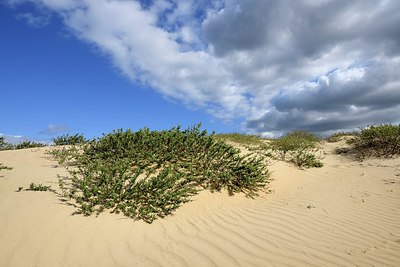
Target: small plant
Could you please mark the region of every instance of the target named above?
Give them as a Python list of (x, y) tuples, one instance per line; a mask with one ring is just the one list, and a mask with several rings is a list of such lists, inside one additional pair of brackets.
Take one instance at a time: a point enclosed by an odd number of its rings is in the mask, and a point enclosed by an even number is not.
[(330, 143), (335, 143), (340, 141), (345, 134), (341, 132), (333, 134), (326, 138), (326, 141)]
[(31, 141), (25, 141), (21, 143), (20, 143), (15, 146), (15, 149), (20, 149), (31, 148), (42, 147), (46, 146), (45, 144), (41, 143), (39, 143)]
[(273, 140), (271, 144), (271, 148), (282, 160), (291, 162), (300, 168), (303, 167), (309, 168), (310, 167), (321, 167), (324, 165), (316, 158), (315, 154), (318, 150), (317, 146), (317, 142), (319, 141), (318, 137), (311, 133), (303, 131), (295, 131), (289, 133), (282, 137)]
[(354, 131), (349, 131), (351, 132), (341, 132), (335, 133), (329, 136), (325, 139), (328, 142), (333, 143), (341, 141), (345, 136), (354, 136), (358, 135), (358, 132)]
[(225, 133), (223, 134), (217, 134), (216, 133), (215, 138), (222, 140), (229, 141), (247, 146), (253, 146), (262, 145), (263, 143), (262, 138), (258, 136), (238, 133)]
[(9, 167), (5, 165), (2, 163), (0, 163), (0, 171), (3, 170), (11, 170), (14, 168), (10, 167)]
[(360, 158), (371, 157), (392, 157), (400, 155), (400, 125), (382, 124), (384, 125), (371, 126), (361, 130), (361, 132), (352, 139), (347, 142), (350, 144), (355, 152), (357, 153)]
[(12, 150), (14, 148), (12, 144), (5, 142), (5, 138), (4, 137), (0, 137), (0, 151), (3, 150)]
[(52, 139), (53, 143), (57, 146), (66, 145), (74, 145), (83, 144), (87, 142), (88, 141), (82, 134), (78, 134), (72, 135), (66, 134)]
[[(51, 186), (47, 186), (40, 184), (36, 184), (32, 182), (29, 187), (29, 188), (25, 190), (28, 191), (49, 191), (51, 188)], [(19, 187), (20, 191), (22, 190), (22, 187)]]

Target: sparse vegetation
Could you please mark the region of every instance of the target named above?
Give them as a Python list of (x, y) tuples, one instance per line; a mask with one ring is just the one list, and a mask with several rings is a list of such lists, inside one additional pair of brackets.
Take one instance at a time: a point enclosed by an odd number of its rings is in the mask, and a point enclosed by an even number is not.
[(72, 146), (58, 152), (51, 152), (69, 171), (69, 177), (59, 177), (59, 183), (64, 195), (74, 200), (79, 207), (79, 212), (85, 215), (102, 212), (107, 209), (135, 219), (141, 219), (150, 223), (160, 217), (165, 217), (173, 212), (200, 190), (205, 189), (213, 191), (218, 191), (225, 188), (231, 193), (243, 192), (248, 196), (252, 197), (268, 183), (268, 171), (265, 165), (263, 157), (253, 155), (241, 156), (238, 150), (213, 135), (209, 135), (198, 126), (181, 131), (180, 126), (167, 131), (151, 131), (146, 128), (136, 132), (119, 130), (78, 146)]
[(5, 142), (5, 138), (4, 137), (0, 137), (0, 151), (3, 150), (8, 150), (13, 149), (13, 145), (9, 143)]
[[(50, 191), (55, 192), (55, 190), (50, 188), (52, 187), (50, 186), (46, 186), (42, 184), (38, 184), (31, 182), (28, 188), (23, 191)], [(16, 192), (21, 192), (24, 188), (23, 186), (19, 186)]]
[(372, 126), (362, 129), (360, 133), (350, 140), (348, 142), (359, 158), (372, 157), (392, 157), (400, 155), (400, 125), (383, 124), (383, 125)]
[(222, 140), (229, 141), (247, 146), (253, 146), (262, 145), (264, 140), (260, 137), (256, 135), (251, 135), (236, 133), (225, 133), (223, 134), (217, 134), (214, 136), (218, 139)]
[[(28, 191), (51, 191), (51, 186), (47, 186), (40, 184), (36, 184), (32, 182), (29, 187), (29, 188), (25, 190)], [(23, 190), (22, 189), (22, 187), (19, 187), (19, 191)]]
[(42, 147), (46, 146), (46, 144), (38, 142), (28, 141), (27, 140), (15, 145), (5, 142), (5, 141), (4, 137), (0, 137), (0, 151), (3, 150), (23, 149), (28, 148)]
[(45, 144), (31, 141), (25, 141), (23, 142), (18, 144), (13, 147), (16, 149), (20, 149), (31, 148), (42, 147), (46, 146)]
[(328, 142), (333, 143), (341, 141), (345, 136), (354, 136), (358, 135), (358, 132), (353, 131), (351, 132), (338, 132), (333, 134), (329, 136), (325, 139)]
[(87, 142), (88, 141), (82, 134), (68, 135), (70, 134), (65, 134), (61, 136), (59, 136), (57, 137), (52, 139), (53, 143), (57, 146), (66, 145), (74, 145), (83, 144)]
[(316, 154), (318, 150), (317, 145), (319, 140), (317, 136), (309, 132), (303, 131), (293, 131), (279, 138), (272, 140), (271, 148), (278, 156), (281, 160), (288, 161), (293, 163), (297, 166), (301, 168), (302, 167), (308, 168), (313, 167), (322, 167), (323, 163), (317, 159)]
[(10, 167), (9, 167), (5, 165), (2, 163), (0, 163), (0, 171), (3, 170), (11, 170), (14, 168)]

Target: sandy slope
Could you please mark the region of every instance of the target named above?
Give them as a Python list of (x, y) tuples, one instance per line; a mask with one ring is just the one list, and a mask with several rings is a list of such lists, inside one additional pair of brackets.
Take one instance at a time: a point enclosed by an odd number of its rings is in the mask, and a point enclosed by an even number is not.
[(0, 161), (15, 168), (14, 170), (0, 172), (0, 266), (226, 266), (388, 266), (400, 266), (400, 160), (370, 160), (359, 162), (331, 154), (334, 144), (326, 144), (324, 148), (328, 154), (324, 160), (325, 167), (303, 171), (279, 161), (270, 166), (275, 180), (271, 185), (275, 192), (252, 200), (239, 196), (229, 197), (225, 194), (204, 192), (169, 218), (157, 221), (150, 225), (130, 220), (118, 215), (102, 214), (98, 217), (87, 217), (72, 215), (74, 208), (60, 202), (55, 194), (48, 192), (14, 192), (20, 186), (28, 187), (30, 182), (41, 183), (57, 188), (57, 174), (64, 174), (65, 170), (59, 167), (44, 154), (44, 149), (33, 149), (0, 152)]

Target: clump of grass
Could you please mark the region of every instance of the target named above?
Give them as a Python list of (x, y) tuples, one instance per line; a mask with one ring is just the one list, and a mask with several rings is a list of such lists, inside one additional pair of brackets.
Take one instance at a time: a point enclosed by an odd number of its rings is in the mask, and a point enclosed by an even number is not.
[(288, 161), (293, 163), (297, 166), (301, 168), (302, 167), (308, 168), (313, 167), (322, 167), (323, 163), (319, 160), (317, 158), (315, 154), (318, 150), (317, 146), (319, 139), (315, 134), (309, 132), (303, 131), (293, 131), (279, 138), (272, 140), (271, 148), (278, 156), (281, 160)]
[(11, 170), (14, 168), (5, 165), (2, 163), (0, 163), (0, 171), (3, 170)]
[(348, 142), (360, 158), (371, 157), (384, 157), (388, 158), (400, 155), (400, 125), (382, 124), (383, 125), (372, 126), (362, 129), (360, 133), (350, 140)]
[(222, 134), (217, 134), (216, 133), (215, 138), (222, 140), (229, 141), (247, 146), (253, 146), (262, 145), (263, 143), (262, 138), (256, 135), (243, 134), (239, 133), (224, 133)]
[(5, 142), (5, 138), (4, 137), (0, 137), (0, 151), (3, 150), (9, 150), (13, 149), (13, 145), (9, 143)]
[(31, 141), (25, 141), (23, 142), (18, 144), (13, 147), (16, 149), (20, 149), (31, 148), (42, 147), (46, 146), (45, 144)]
[[(29, 187), (29, 188), (25, 190), (28, 191), (51, 191), (51, 186), (46, 186), (42, 184), (36, 184), (32, 182)], [(23, 190), (22, 189), (22, 187), (19, 187), (19, 191)]]
[(218, 191), (225, 188), (232, 194), (242, 192), (251, 197), (256, 195), (268, 182), (268, 173), (262, 157), (250, 156), (241, 156), (238, 150), (205, 131), (200, 131), (200, 125), (182, 131), (179, 126), (167, 131), (151, 131), (146, 128), (136, 132), (119, 130), (76, 147), (67, 148), (61, 153), (52, 152), (56, 158), (68, 168), (70, 176), (58, 179), (63, 195), (75, 200), (79, 207), (79, 212), (85, 215), (102, 212), (107, 209), (135, 219), (141, 219), (150, 223), (156, 219), (169, 215), (184, 203), (189, 201), (194, 194), (203, 189)]
[[(56, 191), (53, 189), (51, 189), (51, 186), (46, 186), (42, 184), (38, 184), (31, 182), (28, 188), (23, 191), (50, 191), (55, 193)], [(23, 186), (19, 186), (16, 192), (20, 192), (24, 189)]]
[(338, 132), (333, 134), (329, 136), (325, 139), (328, 142), (333, 143), (341, 141), (345, 136), (354, 136), (358, 135), (358, 133), (354, 131), (350, 132)]
[(65, 134), (63, 135), (62, 135), (52, 139), (53, 143), (57, 146), (66, 145), (74, 145), (83, 144), (87, 142), (88, 141), (82, 134), (68, 135), (70, 134)]
[(10, 143), (5, 142), (5, 141), (4, 137), (0, 137), (0, 150), (7, 150), (20, 149), (31, 148), (42, 147), (47, 146), (44, 144), (39, 142), (27, 141), (23, 141), (23, 142), (16, 145), (14, 145)]

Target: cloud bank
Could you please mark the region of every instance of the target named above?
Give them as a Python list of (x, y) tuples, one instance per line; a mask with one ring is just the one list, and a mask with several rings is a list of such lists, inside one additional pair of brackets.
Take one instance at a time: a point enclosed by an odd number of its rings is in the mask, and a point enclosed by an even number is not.
[(148, 85), (166, 97), (176, 99), (189, 106), (202, 109), (219, 118), (228, 120), (242, 118), (245, 130), (256, 133), (272, 134), (295, 129), (308, 129), (320, 133), (343, 129), (352, 129), (374, 123), (399, 122), (400, 106), (400, 15), (400, 2), (395, 0), (326, 0), (322, 1), (302, 0), (297, 1), (249, 0), (202, 1), (186, 0), (121, 1), (101, 0), (7, 0), (14, 7), (30, 1), (41, 9), (45, 9), (57, 14), (76, 37), (96, 47), (111, 60), (112, 64), (131, 80)]

